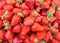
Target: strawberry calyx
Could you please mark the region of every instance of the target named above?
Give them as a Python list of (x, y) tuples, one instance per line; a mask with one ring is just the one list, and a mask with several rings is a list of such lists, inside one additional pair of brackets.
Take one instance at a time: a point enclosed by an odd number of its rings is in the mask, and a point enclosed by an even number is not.
[(20, 12), (17, 14), (21, 17), (24, 17), (22, 13)]
[(42, 0), (37, 0), (37, 2), (42, 3), (44, 1)]
[(16, 0), (17, 2), (22, 3), (22, 0)]
[(8, 11), (4, 11), (6, 12), (1, 16), (2, 21), (6, 15), (7, 15)]
[(6, 29), (9, 25), (9, 23), (5, 23), (3, 24), (5, 31)]
[(34, 41), (36, 43), (38, 43), (38, 40), (35, 36)]
[(41, 43), (48, 43), (46, 42), (42, 40), (41, 39)]

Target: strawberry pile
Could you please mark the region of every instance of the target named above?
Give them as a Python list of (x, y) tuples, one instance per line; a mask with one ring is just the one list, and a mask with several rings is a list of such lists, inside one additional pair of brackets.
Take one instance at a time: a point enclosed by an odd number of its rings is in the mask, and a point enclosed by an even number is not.
[(0, 0), (0, 43), (60, 43), (60, 0)]

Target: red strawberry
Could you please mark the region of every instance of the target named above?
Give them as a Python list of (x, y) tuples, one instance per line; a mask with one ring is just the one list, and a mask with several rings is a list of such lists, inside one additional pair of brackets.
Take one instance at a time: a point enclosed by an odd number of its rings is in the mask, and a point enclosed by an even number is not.
[(56, 39), (60, 41), (60, 32), (58, 32), (55, 36)]
[(29, 38), (31, 40), (29, 41), (34, 41), (35, 35), (36, 34), (31, 34)]
[(13, 31), (12, 29), (13, 33), (19, 33), (21, 29), (21, 26), (20, 25), (16, 25), (13, 29)]
[(12, 12), (7, 11), (2, 15), (1, 19), (11, 20), (12, 16), (13, 16)]
[(16, 3), (15, 0), (6, 0), (7, 4), (14, 5)]
[(44, 38), (46, 36), (46, 32), (42, 31), (43, 32), (38, 32), (36, 33), (36, 37), (40, 40)]
[(4, 40), (0, 43), (10, 43), (6, 40)]
[(3, 21), (1, 19), (0, 21), (0, 29), (1, 29), (3, 25)]
[(19, 33), (25, 35), (30, 31), (30, 27), (28, 26), (23, 26), (21, 30), (21, 33)]
[[(6, 4), (6, 2), (5, 1), (1, 1), (0, 4), (0, 11)], [(2, 5), (2, 3), (3, 3), (3, 4)]]
[(30, 10), (23, 10), (22, 15), (23, 13), (24, 17), (26, 17), (30, 15)]
[(43, 17), (41, 22), (39, 23), (44, 25), (48, 24), (48, 19), (45, 17)]
[(13, 6), (11, 5), (5, 5), (3, 9), (6, 10), (10, 11), (13, 10)]
[(8, 40), (9, 40), (13, 38), (13, 35), (11, 31), (7, 31), (5, 34), (5, 38)]
[(12, 26), (9, 25), (6, 29), (7, 31), (10, 30), (11, 31), (12, 30)]
[(17, 13), (22, 12), (22, 10), (18, 8), (14, 8), (13, 11), (14, 14), (19, 14)]
[(17, 24), (21, 21), (21, 19), (19, 15), (15, 15), (12, 17), (11, 26), (15, 26)]
[(22, 43), (22, 40), (18, 37), (14, 37), (13, 42), (14, 43)]
[(4, 30), (0, 30), (0, 39), (4, 39), (5, 31)]
[(24, 3), (21, 5), (21, 9), (29, 9), (27, 5)]
[(15, 7), (20, 8), (21, 6), (22, 5), (18, 2), (16, 2)]
[(35, 23), (34, 24), (31, 29), (33, 32), (42, 31), (45, 29), (40, 25), (41, 24)]
[(31, 9), (33, 9), (35, 0), (25, 0), (25, 4)]
[(52, 36), (50, 31), (48, 32), (47, 32), (46, 36), (42, 39), (47, 42), (48, 42), (50, 38), (50, 40), (52, 40)]
[(52, 43), (59, 43), (59, 41), (55, 39), (52, 39)]
[(24, 25), (31, 25), (35, 22), (34, 21), (31, 17), (27, 17), (25, 18), (24, 19)]

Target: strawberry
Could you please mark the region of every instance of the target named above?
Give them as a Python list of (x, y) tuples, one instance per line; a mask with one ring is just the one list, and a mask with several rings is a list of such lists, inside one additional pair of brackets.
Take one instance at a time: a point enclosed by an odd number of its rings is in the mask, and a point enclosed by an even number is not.
[(22, 10), (18, 8), (14, 8), (13, 11), (13, 12), (15, 15), (19, 13), (20, 12), (22, 12)]
[(21, 21), (21, 19), (19, 15), (15, 15), (12, 17), (11, 26), (15, 26), (17, 24)]
[(5, 34), (5, 38), (8, 40), (9, 40), (13, 38), (13, 35), (11, 31), (7, 31)]
[(5, 10), (6, 10), (10, 11), (13, 10), (13, 6), (11, 5), (6, 5), (2, 8)]
[(42, 39), (47, 42), (48, 42), (50, 38), (52, 40), (53, 39), (50, 31), (49, 30), (46, 34), (46, 36)]
[(35, 35), (36, 34), (31, 34), (29, 38), (31, 40), (29, 41), (34, 41)]
[(35, 23), (34, 24), (31, 29), (33, 32), (42, 31), (45, 29), (40, 25), (41, 24)]
[(31, 25), (35, 22), (34, 21), (31, 17), (27, 17), (25, 18), (24, 19), (24, 25)]
[(30, 31), (30, 27), (28, 26), (23, 26), (21, 30), (21, 33), (19, 34), (25, 35)]
[(33, 9), (35, 1), (36, 0), (25, 0), (25, 4), (30, 8), (28, 9)]
[(17, 2), (14, 0), (6, 0), (6, 3), (10, 5), (13, 5)]
[(43, 39), (46, 35), (46, 32), (42, 31), (41, 32), (37, 32), (36, 35), (36, 36), (39, 40)]
[(6, 11), (5, 12), (2, 16), (1, 19), (11, 20), (12, 16), (13, 16), (12, 12)]
[(59, 43), (59, 41), (55, 39), (52, 39), (52, 43)]
[(4, 30), (0, 30), (0, 39), (4, 39), (5, 33), (5, 31)]
[(19, 33), (21, 29), (21, 26), (20, 25), (16, 25), (13, 29), (13, 31), (12, 29), (13, 33)]
[[(0, 4), (0, 11), (6, 4), (6, 2), (5, 1), (1, 1)], [(2, 3), (3, 3), (3, 4), (2, 5)]]
[(22, 40), (17, 36), (16, 38), (15, 36), (12, 43), (22, 43)]
[(6, 40), (4, 40), (0, 43), (10, 43)]
[(29, 8), (24, 2), (21, 6), (21, 9), (29, 9)]
[(4, 21), (0, 20), (0, 30), (3, 26), (3, 22)]
[(22, 13), (24, 16), (25, 17), (26, 17), (30, 15), (30, 10), (23, 10)]
[(57, 32), (55, 36), (56, 39), (60, 41), (60, 32)]
[(49, 24), (48, 23), (48, 19), (45, 17), (43, 17), (40, 23), (43, 25)]

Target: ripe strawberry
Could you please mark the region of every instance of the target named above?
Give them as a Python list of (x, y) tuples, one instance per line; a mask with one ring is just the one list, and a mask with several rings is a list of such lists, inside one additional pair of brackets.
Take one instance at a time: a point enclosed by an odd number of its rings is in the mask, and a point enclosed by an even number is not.
[(2, 15), (1, 19), (11, 20), (12, 16), (13, 16), (12, 12), (8, 11), (7, 11)]
[(5, 38), (8, 40), (9, 40), (13, 38), (13, 35), (11, 31), (7, 31), (5, 34)]
[(11, 30), (10, 31), (12, 30), (12, 26), (10, 24), (6, 29), (7, 31)]
[(20, 25), (16, 25), (13, 29), (13, 31), (12, 29), (13, 33), (19, 33), (21, 29), (21, 26)]
[(57, 34), (56, 32), (55, 38), (60, 41), (60, 32), (58, 32)]
[(46, 36), (46, 32), (42, 31), (43, 32), (38, 32), (36, 33), (36, 37), (40, 40), (44, 38)]
[(16, 2), (15, 7), (20, 8), (21, 8), (21, 4), (18, 2)]
[(47, 42), (48, 42), (50, 38), (51, 41), (53, 39), (50, 31), (49, 30), (46, 34), (46, 36), (42, 39)]
[(24, 25), (31, 25), (35, 22), (34, 21), (31, 17), (27, 17), (25, 18), (24, 19)]
[(25, 17), (26, 17), (30, 15), (30, 10), (23, 10), (22, 13), (24, 16)]
[(34, 5), (34, 2), (36, 1), (32, 0), (25, 0), (25, 4), (30, 8), (28, 9), (33, 9)]
[(44, 25), (48, 24), (48, 19), (45, 17), (43, 17), (40, 23), (40, 24)]
[(35, 35), (36, 34), (31, 34), (29, 38), (30, 41), (34, 41)]
[(15, 15), (12, 17), (11, 26), (15, 26), (17, 24), (21, 21), (21, 19), (19, 15)]
[(41, 24), (35, 23), (34, 24), (31, 29), (33, 32), (42, 31), (45, 29), (40, 25)]
[(0, 30), (0, 39), (4, 39), (5, 31), (4, 30)]
[(52, 39), (52, 43), (59, 43), (59, 41), (55, 39)]
[[(0, 4), (0, 11), (6, 4), (6, 2), (5, 1), (1, 1)], [(3, 4), (2, 5), (2, 3), (3, 3)]]
[(17, 2), (14, 0), (6, 0), (7, 4), (12, 5), (13, 5)]
[(13, 42), (11, 43), (22, 43), (22, 40), (18, 37), (14, 37)]
[(30, 31), (30, 27), (28, 26), (23, 26), (21, 30), (21, 33), (19, 34), (25, 35)]
[(10, 43), (6, 40), (4, 40), (0, 43)]
[(4, 21), (0, 20), (0, 30), (3, 26), (3, 22)]
[(29, 9), (27, 5), (24, 3), (21, 5), (21, 9)]
[(20, 12), (22, 12), (22, 10), (18, 8), (14, 8), (13, 11), (13, 12), (15, 15), (19, 13)]
[(6, 10), (10, 11), (13, 10), (13, 6), (11, 5), (6, 5), (2, 8), (5, 10)]

